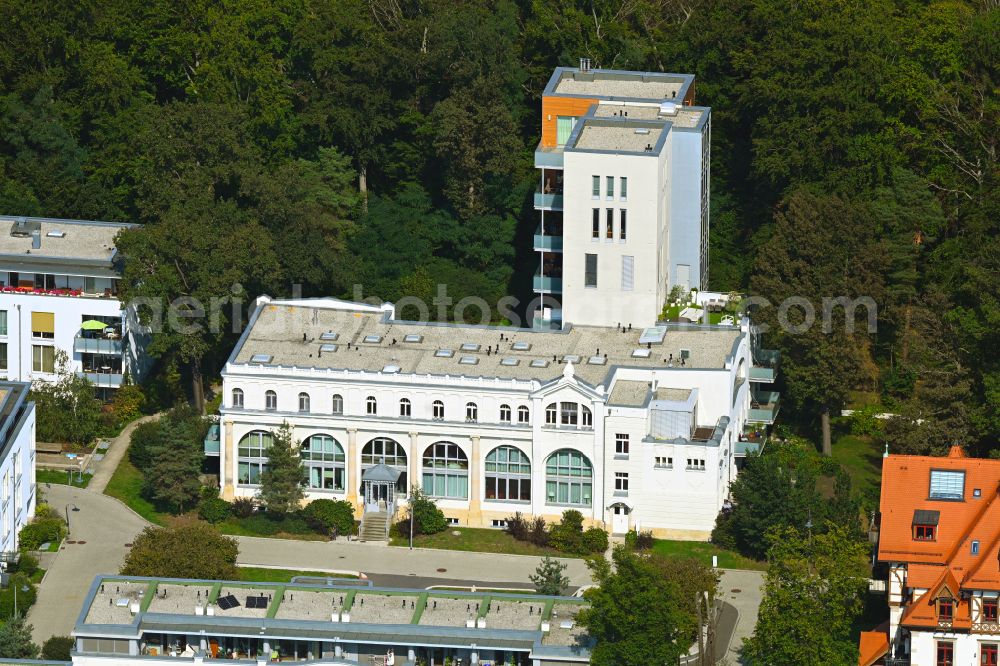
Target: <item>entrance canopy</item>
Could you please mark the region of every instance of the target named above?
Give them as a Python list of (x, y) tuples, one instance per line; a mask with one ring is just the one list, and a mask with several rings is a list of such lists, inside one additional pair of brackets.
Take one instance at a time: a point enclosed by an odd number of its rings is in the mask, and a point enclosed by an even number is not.
[(362, 482), (382, 482), (394, 484), (397, 482), (402, 472), (385, 464), (378, 464), (363, 471), (362, 478)]

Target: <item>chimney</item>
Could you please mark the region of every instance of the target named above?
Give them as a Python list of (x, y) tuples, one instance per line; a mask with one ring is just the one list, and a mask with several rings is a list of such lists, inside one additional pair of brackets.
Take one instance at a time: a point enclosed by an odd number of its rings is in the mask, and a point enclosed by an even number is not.
[(579, 58), (579, 68), (580, 72), (588, 72), (591, 66), (590, 59), (588, 58)]

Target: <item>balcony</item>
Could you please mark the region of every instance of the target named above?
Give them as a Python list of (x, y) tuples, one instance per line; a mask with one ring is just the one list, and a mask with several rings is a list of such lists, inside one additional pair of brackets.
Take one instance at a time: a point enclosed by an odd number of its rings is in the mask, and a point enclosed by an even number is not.
[(748, 417), (748, 421), (755, 423), (769, 424), (773, 424), (779, 410), (779, 393), (775, 391), (755, 391), (751, 393), (751, 405)]
[(119, 372), (101, 372), (85, 371), (83, 372), (78, 372), (77, 375), (83, 377), (96, 387), (101, 388), (120, 388), (123, 384), (124, 376)]
[(121, 356), (123, 351), (123, 342), (119, 339), (110, 339), (102, 337), (95, 338), (91, 337), (84, 337), (79, 333), (75, 336), (73, 350), (77, 353), (103, 354), (108, 355)]
[(536, 273), (533, 278), (533, 288), (535, 292), (548, 293), (561, 293), (562, 288), (562, 284), (561, 276), (543, 276)]
[(762, 350), (754, 351), (754, 367), (750, 368), (749, 378), (752, 383), (770, 383), (774, 382), (777, 376), (780, 353), (778, 350)]
[(534, 163), (536, 168), (548, 168), (563, 169), (564, 146), (552, 147), (544, 147), (539, 144), (534, 154)]
[(220, 456), (220, 427), (218, 423), (212, 423), (203, 441), (204, 447), (204, 455), (209, 456)]
[(563, 246), (563, 239), (562, 235), (542, 234), (541, 224), (535, 229), (534, 240), (534, 249), (537, 251), (543, 251), (562, 252)]
[(545, 192), (537, 191), (534, 194), (534, 209), (559, 210), (563, 210), (563, 194), (561, 191)]

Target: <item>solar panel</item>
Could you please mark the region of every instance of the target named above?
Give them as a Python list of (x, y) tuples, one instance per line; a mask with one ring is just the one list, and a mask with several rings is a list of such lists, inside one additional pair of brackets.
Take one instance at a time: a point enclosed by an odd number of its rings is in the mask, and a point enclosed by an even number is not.
[(239, 602), (234, 595), (230, 594), (219, 598), (216, 602), (220, 609), (225, 610), (236, 607), (240, 606)]
[(266, 609), (268, 605), (268, 601), (267, 597), (262, 595), (258, 596), (248, 596), (246, 602), (246, 608), (253, 608)]
[(254, 596), (248, 596), (246, 600), (246, 604), (245, 604), (247, 608), (257, 608), (258, 597)]

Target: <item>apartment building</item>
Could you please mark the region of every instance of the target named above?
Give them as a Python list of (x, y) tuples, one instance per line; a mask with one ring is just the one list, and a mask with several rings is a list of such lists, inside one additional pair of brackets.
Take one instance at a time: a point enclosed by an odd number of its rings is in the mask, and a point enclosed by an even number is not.
[(135, 325), (134, 311), (124, 309), (118, 299), (120, 268), (115, 238), (119, 231), (135, 225), (88, 221), (18, 217), (0, 217), (0, 376), (19, 381), (50, 381), (56, 376), (56, 350), (64, 351), (72, 369), (86, 376), (102, 395), (121, 386), (127, 373), (135, 379), (142, 376), (149, 362), (141, 352), (147, 341)]
[(0, 562), (6, 562), (18, 552), (18, 535), (22, 527), (34, 517), (36, 504), (35, 461), (35, 405), (27, 400), (29, 383), (0, 381), (0, 556)]
[(214, 663), (222, 659), (251, 663), (299, 662), (343, 666), (446, 666), (545, 666), (589, 663), (592, 642), (575, 617), (587, 602), (571, 597), (354, 586), (314, 579), (313, 584), (242, 583), (229, 581), (164, 579), (102, 576), (94, 580), (72, 634), (76, 642), (72, 663), (77, 666), (130, 666), (137, 663), (154, 665)]
[(292, 426), (307, 471), (307, 499), (326, 497), (352, 501), (361, 516), (393, 515), (414, 484), (432, 496), (453, 524), (499, 528), (515, 511), (556, 521), (566, 508), (579, 509), (589, 522), (619, 533), (638, 528), (666, 537), (708, 539), (746, 446), (741, 435), (758, 423), (770, 422), (778, 406), (752, 404), (751, 385), (756, 383), (749, 323), (726, 326), (667, 324), (647, 328), (568, 326), (558, 331), (397, 321), (392, 303), (376, 306), (326, 299), (274, 300), (262, 297), (223, 371), (221, 425), (206, 443), (206, 454), (219, 457), (220, 486), (224, 498), (256, 496), (274, 431), (285, 421)]
[(947, 457), (887, 455), (883, 460), (878, 537), (878, 560), (887, 568), (888, 624), (861, 635), (859, 666), (885, 665), (954, 666), (960, 664), (995, 666), (1000, 662), (1000, 622), (997, 617), (1000, 582), (1000, 460), (967, 458), (960, 447), (954, 446)]
[(579, 68), (559, 67), (553, 73), (542, 96), (542, 137), (534, 157), (541, 181), (534, 198), (539, 217), (533, 245), (539, 256), (539, 267), (534, 277), (537, 307), (534, 312), (534, 326), (557, 327), (563, 324), (649, 326), (655, 324), (672, 286), (678, 285), (685, 291), (708, 288), (709, 192), (711, 109), (694, 105), (694, 75), (591, 69), (584, 58)]

